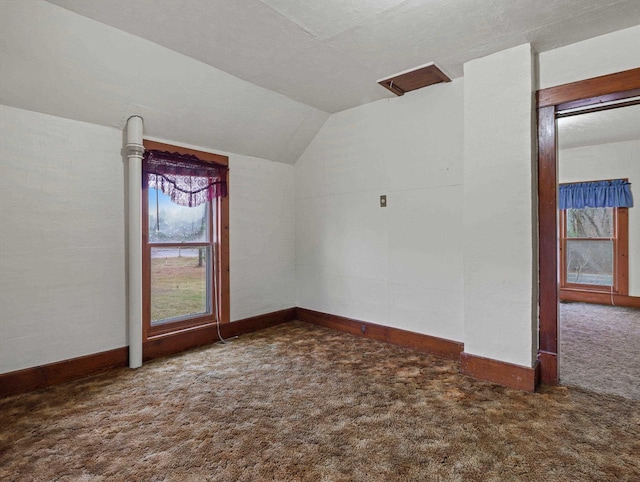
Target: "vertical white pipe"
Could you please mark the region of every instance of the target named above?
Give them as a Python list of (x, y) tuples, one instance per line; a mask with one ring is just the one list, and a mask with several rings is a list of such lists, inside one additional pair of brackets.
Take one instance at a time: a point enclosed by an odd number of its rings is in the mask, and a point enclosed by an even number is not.
[(128, 161), (128, 179), (129, 253), (128, 257), (129, 265), (129, 272), (128, 276), (129, 290), (128, 331), (129, 347), (129, 368), (139, 368), (142, 364), (142, 160), (144, 152), (143, 141), (143, 119), (139, 116), (131, 116), (127, 122), (127, 142), (126, 146)]

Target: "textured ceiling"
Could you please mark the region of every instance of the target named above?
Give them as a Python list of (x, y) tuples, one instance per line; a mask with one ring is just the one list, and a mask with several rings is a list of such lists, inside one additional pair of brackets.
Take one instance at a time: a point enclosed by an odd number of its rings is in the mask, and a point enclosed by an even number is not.
[[(130, 115), (141, 115), (145, 121), (145, 135), (221, 151), (258, 157), (274, 161), (294, 163), (328, 118), (329, 114), (238, 78), (194, 59), (43, 1), (14, 1), (0, 0), (0, 104), (121, 129)], [(161, 4), (163, 0), (154, 0), (154, 4)]]
[(634, 105), (625, 107), (579, 115), (558, 119), (558, 144), (560, 149), (566, 149), (617, 142), (640, 140), (640, 105)]
[(129, 114), (143, 115), (146, 135), (216, 150), (290, 163), (295, 162), (327, 120), (327, 114), (393, 95), (376, 83), (377, 79), (435, 60), (451, 77), (460, 76), (465, 61), (530, 41), (539, 52), (640, 23), (640, 0), (336, 0), (48, 0), (0, 0), (0, 104), (122, 129)]
[(524, 43), (532, 43), (535, 50), (540, 52), (624, 28), (640, 24), (640, 0), (264, 0), (47, 0), (72, 11), (146, 39), (215, 67), (243, 79), (324, 111), (335, 112), (393, 95), (377, 84), (376, 80), (433, 60), (452, 77), (461, 77), (464, 62)]

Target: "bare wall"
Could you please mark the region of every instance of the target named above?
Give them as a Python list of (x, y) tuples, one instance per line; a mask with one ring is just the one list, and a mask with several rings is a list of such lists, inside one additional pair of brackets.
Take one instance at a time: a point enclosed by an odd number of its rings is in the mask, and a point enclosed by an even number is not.
[(535, 184), (532, 152), (534, 129), (532, 112), (533, 104), (533, 58), (530, 45), (526, 44), (465, 63), (464, 122), (465, 127), (464, 152), (464, 282), (465, 352), (479, 356), (529, 367), (533, 366), (537, 347), (536, 332), (536, 276), (534, 231), (536, 224), (533, 192)]
[(554, 86), (640, 67), (640, 56), (637, 51), (640, 44), (640, 25), (593, 38), (539, 54), (538, 58), (539, 78), (539, 88), (543, 89)]
[[(122, 156), (122, 132), (115, 129), (0, 105), (0, 330), (0, 373), (16, 370), (126, 346), (126, 308), (124, 162)], [(250, 157), (230, 154), (230, 187), (231, 317), (235, 320), (294, 306), (293, 166)]]
[[(463, 336), (462, 211), (463, 81), (458, 79), (451, 83), (438, 85), (410, 93), (400, 98), (379, 101), (332, 115), (295, 166), (296, 201), (296, 293), (298, 306), (449, 339), (461, 341)], [(379, 207), (379, 195), (387, 195), (388, 207)]]
[(0, 105), (0, 251), (0, 373), (126, 346), (124, 171), (122, 154), (122, 133), (115, 129), (31, 112)]
[(232, 321), (256, 315), (293, 307), (295, 303), (294, 182), (294, 169), (291, 165), (238, 155), (230, 154), (230, 249), (231, 317)]

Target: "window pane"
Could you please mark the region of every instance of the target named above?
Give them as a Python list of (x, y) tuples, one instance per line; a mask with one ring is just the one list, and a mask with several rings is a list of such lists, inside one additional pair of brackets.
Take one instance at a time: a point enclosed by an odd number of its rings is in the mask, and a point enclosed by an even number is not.
[(205, 314), (211, 313), (210, 288), (210, 264), (211, 255), (209, 247), (195, 248), (176, 248), (151, 248), (151, 325), (155, 325), (165, 322)]
[(207, 241), (209, 231), (208, 226), (207, 203), (194, 207), (185, 207), (173, 203), (169, 197), (159, 190), (148, 188), (149, 232), (149, 242), (168, 242), (172, 243), (187, 242), (200, 242)]
[(611, 241), (587, 240), (567, 240), (566, 267), (566, 275), (568, 283), (608, 286), (612, 286), (613, 280), (613, 247)]
[(567, 216), (567, 237), (590, 238), (608, 238), (613, 237), (613, 208), (585, 208), (583, 209), (568, 209), (566, 214)]

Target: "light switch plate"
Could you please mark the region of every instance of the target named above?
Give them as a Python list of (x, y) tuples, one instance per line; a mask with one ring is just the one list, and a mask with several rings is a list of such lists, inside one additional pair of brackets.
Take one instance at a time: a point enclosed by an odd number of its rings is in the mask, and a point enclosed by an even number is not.
[(387, 196), (385, 195), (381, 195), (380, 198), (380, 207), (387, 207)]

